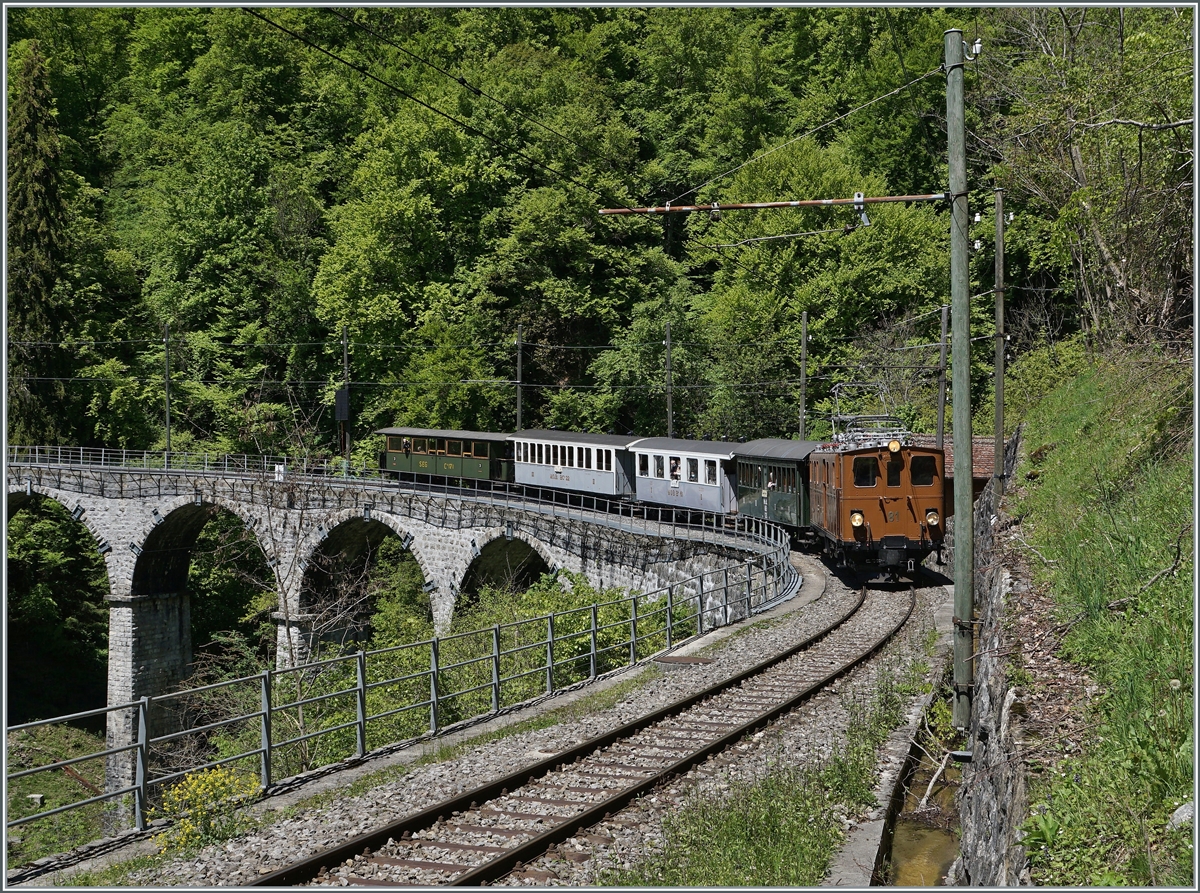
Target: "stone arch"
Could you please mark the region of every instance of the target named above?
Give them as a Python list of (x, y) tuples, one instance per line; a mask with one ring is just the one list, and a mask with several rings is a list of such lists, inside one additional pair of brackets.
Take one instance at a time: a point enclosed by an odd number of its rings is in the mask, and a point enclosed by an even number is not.
[[(7, 523), (11, 525), (20, 511), (53, 504), (59, 511), (39, 514), (56, 524), (66, 522), (61, 531), (70, 543), (56, 537), (50, 543), (35, 535), (31, 542), (60, 552), (71, 560), (74, 570), (86, 569), (86, 576), (64, 575), (59, 581), (77, 580), (81, 582), (103, 568), (103, 581), (97, 581), (102, 602), (93, 601), (91, 588), (81, 586), (71, 594), (85, 596), (74, 604), (83, 610), (77, 615), (86, 619), (88, 637), (64, 634), (62, 625), (47, 616), (39, 620), (35, 614), (27, 627), (11, 627), (6, 657), (9, 685), (8, 722), (20, 722), (56, 715), (67, 715), (104, 706), (107, 699), (108, 656), (89, 650), (90, 635), (107, 637), (107, 629), (100, 630), (100, 615), (91, 612), (107, 602), (114, 578), (114, 567), (103, 553), (97, 555), (97, 547), (104, 542), (104, 529), (88, 498), (31, 483), (30, 488), (7, 489)], [(26, 579), (34, 595), (49, 595), (60, 620), (72, 615), (71, 600), (55, 587), (44, 586), (38, 594), (38, 584), (45, 582), (34, 573)], [(104, 729), (104, 717), (86, 719), (81, 725), (98, 731)], [(17, 599), (20, 582), (10, 577), (8, 598)]]
[(563, 556), (555, 554), (547, 545), (518, 526), (514, 524), (511, 529), (495, 527), (481, 529), (474, 531), (472, 555), (459, 577), (452, 582), (457, 591), (464, 591), (472, 578), (472, 574), (484, 558), (484, 553), (496, 543), (517, 541), (523, 543), (541, 562), (548, 570), (556, 570), (564, 565)]
[[(329, 580), (321, 578), (335, 569), (322, 558), (339, 558), (353, 562), (362, 558), (367, 549), (374, 551), (390, 536), (395, 536), (412, 555), (424, 579), (439, 588), (440, 581), (436, 575), (435, 541), (420, 523), (412, 524), (387, 512), (359, 507), (334, 512), (310, 524), (295, 551), (292, 573), (288, 576), (286, 614), (277, 617), (281, 624), (293, 626), (291, 643), (281, 634), (281, 647), (288, 647), (292, 653), (308, 654), (322, 634), (316, 627), (332, 619), (330, 615), (320, 616), (329, 607), (315, 605), (310, 600), (312, 593), (328, 585)], [(438, 592), (430, 592), (430, 599), (435, 625), (439, 616)], [(351, 609), (348, 604), (334, 610)], [(290, 655), (282, 655), (285, 661), (291, 661)], [(345, 633), (344, 627), (332, 627)]]

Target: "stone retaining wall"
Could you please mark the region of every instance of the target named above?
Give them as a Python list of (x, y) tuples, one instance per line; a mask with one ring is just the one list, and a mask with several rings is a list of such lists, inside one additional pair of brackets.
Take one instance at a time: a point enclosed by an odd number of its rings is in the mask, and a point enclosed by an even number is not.
[[(1008, 646), (1004, 625), (1007, 598), (1012, 590), (1012, 577), (995, 556), (995, 537), (1004, 520), (1000, 505), (1003, 489), (993, 478), (975, 504), (975, 583), (976, 621), (974, 694), (968, 748), (973, 757), (965, 766), (957, 803), (961, 821), (960, 852), (947, 883), (958, 886), (1008, 886), (1030, 884), (1025, 850), (1021, 844), (1019, 828), (1028, 812), (1024, 767), (1010, 714), (1016, 696), (1006, 680)], [(1020, 441), (1020, 429), (1005, 447), (1004, 480), (1012, 480)]]

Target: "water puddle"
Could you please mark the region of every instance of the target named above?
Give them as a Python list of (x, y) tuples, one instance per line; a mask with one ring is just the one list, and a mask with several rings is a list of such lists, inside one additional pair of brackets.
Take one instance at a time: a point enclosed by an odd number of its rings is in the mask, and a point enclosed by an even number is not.
[[(958, 853), (958, 818), (954, 800), (961, 778), (961, 768), (951, 760), (938, 772), (941, 760), (934, 761), (914, 747), (920, 760), (910, 774), (905, 787), (904, 801), (893, 827), (888, 883), (895, 886), (940, 886)], [(928, 792), (928, 797), (923, 807), (921, 802)], [(930, 783), (936, 774), (937, 778), (931, 788)]]

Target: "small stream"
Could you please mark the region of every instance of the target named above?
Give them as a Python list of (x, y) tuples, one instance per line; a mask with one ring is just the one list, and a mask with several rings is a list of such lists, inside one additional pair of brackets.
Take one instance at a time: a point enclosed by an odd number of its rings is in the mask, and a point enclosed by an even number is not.
[(955, 807), (955, 797), (962, 775), (960, 767), (950, 760), (937, 779), (924, 810), (918, 808), (941, 761), (933, 762), (919, 749), (914, 748), (920, 759), (906, 781), (903, 805), (894, 822), (890, 858), (889, 885), (907, 887), (940, 885), (958, 854), (958, 817)]

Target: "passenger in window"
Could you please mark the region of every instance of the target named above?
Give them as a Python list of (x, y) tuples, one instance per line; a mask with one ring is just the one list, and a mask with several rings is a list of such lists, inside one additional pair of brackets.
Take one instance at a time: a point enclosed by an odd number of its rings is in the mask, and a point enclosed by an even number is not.
[(670, 476), (672, 480), (676, 481), (680, 480), (680, 475), (679, 462), (678, 458), (672, 458), (670, 466), (671, 469)]
[(404, 438), (402, 442), (403, 451), (408, 457), (411, 453), (412, 447), (412, 443), (410, 438)]
[(775, 474), (772, 471), (769, 475), (767, 487), (768, 489), (772, 490), (776, 488)]

